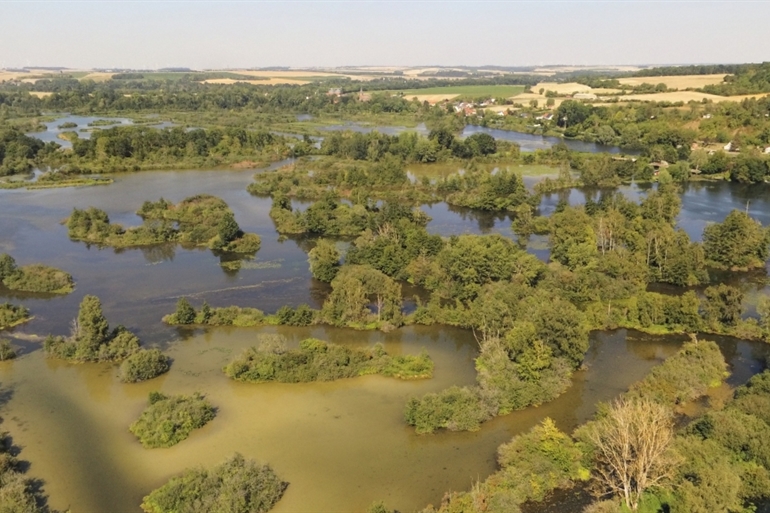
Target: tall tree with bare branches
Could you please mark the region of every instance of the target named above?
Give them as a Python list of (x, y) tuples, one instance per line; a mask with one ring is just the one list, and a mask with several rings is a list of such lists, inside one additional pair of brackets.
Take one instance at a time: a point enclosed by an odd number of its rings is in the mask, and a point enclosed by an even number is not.
[(619, 496), (632, 511), (636, 511), (644, 491), (668, 479), (676, 465), (677, 457), (671, 447), (674, 439), (673, 420), (671, 411), (666, 407), (647, 399), (631, 399), (621, 398), (614, 402), (606, 415), (587, 426), (587, 437), (594, 449), (595, 467), (594, 477), (602, 494), (613, 494)]

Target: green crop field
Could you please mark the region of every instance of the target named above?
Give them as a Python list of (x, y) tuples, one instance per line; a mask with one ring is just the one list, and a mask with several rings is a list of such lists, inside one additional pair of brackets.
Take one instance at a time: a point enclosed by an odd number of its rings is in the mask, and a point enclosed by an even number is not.
[(520, 85), (460, 85), (456, 86), (449, 86), (435, 87), (420, 89), (412, 89), (393, 92), (402, 92), (406, 95), (448, 95), (455, 94), (465, 96), (480, 97), (484, 96), (497, 97), (510, 97), (522, 93), (525, 87)]

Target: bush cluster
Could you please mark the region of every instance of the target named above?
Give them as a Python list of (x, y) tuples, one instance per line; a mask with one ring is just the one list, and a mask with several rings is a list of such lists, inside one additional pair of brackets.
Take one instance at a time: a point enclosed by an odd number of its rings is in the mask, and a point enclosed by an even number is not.
[(394, 356), (388, 355), (380, 343), (368, 350), (352, 349), (339, 345), (327, 343), (317, 339), (307, 339), (302, 341), (299, 348), (295, 350), (287, 350), (283, 337), (271, 337), (264, 341), (260, 347), (251, 347), (224, 368), (224, 373), (235, 380), (256, 383), (274, 381), (291, 383), (334, 380), (370, 374), (376, 374), (403, 379), (429, 378), (433, 375), (433, 363), (427, 354)]
[(0, 328), (10, 327), (26, 321), (30, 319), (29, 310), (21, 305), (15, 305), (5, 302), (7, 303), (0, 303)]
[(215, 417), (216, 413), (214, 408), (201, 394), (195, 394), (191, 396), (178, 395), (174, 396), (168, 396), (155, 392), (150, 394), (149, 400), (150, 404), (142, 413), (139, 419), (131, 425), (129, 429), (139, 440), (145, 448), (170, 447), (186, 439), (194, 429), (201, 428)]
[(288, 485), (279, 478), (269, 466), (258, 464), (252, 460), (247, 460), (237, 454), (228, 460), (210, 470), (201, 468), (187, 470), (150, 494), (144, 498), (141, 506), (145, 513), (207, 512), (212, 513), (266, 513), (279, 501)]
[(71, 275), (61, 270), (40, 264), (35, 264), (19, 267), (11, 256), (7, 254), (0, 254), (0, 280), (8, 289), (17, 291), (58, 294), (66, 294), (74, 291), (74, 281)]
[(170, 367), (170, 359), (158, 349), (153, 349), (147, 350), (141, 349), (124, 360), (120, 367), (120, 377), (121, 381), (131, 383), (149, 380), (167, 372)]

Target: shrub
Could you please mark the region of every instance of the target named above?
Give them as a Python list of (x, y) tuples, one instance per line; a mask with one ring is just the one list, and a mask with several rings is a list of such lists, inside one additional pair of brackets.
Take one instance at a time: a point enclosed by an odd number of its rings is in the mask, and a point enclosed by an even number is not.
[(71, 275), (58, 269), (40, 264), (35, 264), (19, 267), (11, 256), (3, 253), (0, 257), (0, 280), (8, 289), (26, 292), (64, 294), (74, 291), (74, 281)]
[(0, 328), (10, 327), (25, 321), (29, 320), (29, 310), (22, 306), (14, 305), (10, 303), (2, 303), (0, 306)]
[(662, 364), (652, 369), (650, 373), (642, 380), (631, 387), (629, 394), (654, 400), (659, 403), (671, 406), (679, 403), (693, 400), (705, 394), (708, 388), (718, 386), (727, 375), (727, 367), (722, 354), (716, 343), (709, 341), (699, 341), (695, 340), (684, 344), (681, 350)]
[(0, 339), (0, 361), (4, 361), (13, 359), (17, 356), (15, 351), (11, 345), (9, 340), (4, 339)]
[(150, 405), (143, 412), (138, 420), (131, 425), (129, 429), (140, 441), (145, 448), (170, 447), (186, 439), (194, 429), (201, 428), (215, 417), (215, 410), (209, 402), (200, 394), (189, 396), (180, 395), (174, 396), (168, 396), (158, 393), (150, 394)]
[(156, 377), (168, 371), (170, 367), (169, 358), (158, 349), (151, 349), (149, 350), (140, 350), (124, 360), (120, 367), (120, 377), (121, 381), (130, 383), (148, 380)]
[(146, 513), (204, 512), (211, 513), (264, 513), (270, 510), (281, 498), (288, 484), (282, 481), (268, 465), (259, 465), (251, 460), (247, 460), (237, 454), (224, 463), (210, 470), (200, 468), (188, 470), (152, 492), (144, 498), (141, 507)]
[(432, 433), (437, 429), (444, 428), (454, 431), (466, 430), (473, 431), (480, 429), (480, 424), (491, 417), (490, 408), (484, 403), (478, 387), (462, 387), (454, 386), (437, 393), (429, 393), (420, 398), (411, 398), (408, 402), (405, 409), (405, 420), (410, 425), (415, 426), (417, 434)]
[(40, 494), (40, 487), (36, 485), (35, 481), (24, 476), (24, 464), (13, 455), (11, 440), (6, 433), (0, 432), (0, 510), (4, 513), (45, 513), (50, 510), (41, 506), (47, 499)]

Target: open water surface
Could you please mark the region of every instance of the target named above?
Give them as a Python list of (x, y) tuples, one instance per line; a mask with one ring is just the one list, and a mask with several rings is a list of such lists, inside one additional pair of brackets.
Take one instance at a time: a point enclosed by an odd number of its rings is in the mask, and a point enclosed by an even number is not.
[[(10, 252), (21, 265), (39, 261), (69, 271), (77, 280), (77, 291), (66, 297), (21, 296), (0, 288), (0, 299), (28, 305), (36, 319), (7, 332), (25, 352), (17, 361), (0, 362), (0, 417), (30, 465), (29, 476), (43, 480), (52, 507), (86, 513), (137, 512), (142, 497), (188, 466), (213, 466), (236, 452), (270, 463), (290, 486), (275, 512), (363, 511), (372, 501), (381, 500), (404, 512), (439, 503), (444, 491), (466, 489), (495, 470), (496, 447), (549, 416), (566, 431), (593, 415), (596, 402), (611, 399), (679, 348), (683, 337), (654, 337), (624, 330), (592, 334), (585, 370), (576, 373), (569, 391), (551, 403), (495, 419), (474, 433), (448, 433), (420, 437), (403, 423), (402, 412), (408, 397), (474, 382), (477, 345), (471, 332), (447, 327), (408, 327), (386, 334), (326, 328), (229, 328), (185, 330), (163, 326), (159, 318), (172, 311), (178, 296), (187, 295), (197, 304), (254, 306), (270, 312), (285, 304), (319, 306), (327, 288), (311, 279), (306, 258), (313, 240), (279, 238), (269, 217), (270, 200), (250, 196), (245, 189), (254, 171), (169, 171), (117, 175), (115, 183), (105, 187), (0, 191), (0, 252)], [(177, 245), (116, 251), (70, 241), (61, 222), (75, 208), (94, 206), (105, 209), (113, 220), (132, 226), (141, 222), (134, 213), (144, 201), (164, 197), (175, 202), (198, 193), (214, 194), (229, 203), (242, 229), (260, 234), (263, 248), (238, 272), (227, 272), (219, 265), (221, 257), (206, 249), (185, 249)], [(357, 347), (383, 342), (390, 353), (416, 353), (425, 348), (437, 364), (434, 379), (407, 382), (376, 376), (313, 384), (242, 384), (226, 379), (220, 368), (265, 332), (281, 332), (295, 344), (308, 335)], [(128, 385), (119, 383), (115, 366), (98, 364), (73, 365), (46, 359), (30, 335), (65, 334), (84, 294), (98, 294), (112, 325), (123, 324), (138, 333), (145, 344), (163, 346), (174, 360), (170, 373), (147, 383)], [(168, 393), (204, 392), (219, 410), (216, 420), (173, 448), (144, 450), (127, 429), (145, 406), (147, 394), (155, 389)], [(692, 184), (684, 191), (680, 225), (697, 238), (707, 222), (722, 220), (732, 208), (746, 208), (766, 225), (770, 220), (766, 185)], [(423, 207), (433, 219), (428, 230), (439, 234), (496, 233), (511, 237), (509, 218), (436, 204)], [(770, 345), (717, 338), (732, 368), (731, 384), (738, 385), (764, 368)], [(764, 272), (744, 281), (744, 287), (760, 293)], [(566, 199), (577, 204), (598, 191), (572, 191)], [(543, 199), (542, 212), (551, 212), (560, 198), (555, 194)], [(645, 194), (641, 187), (624, 188), (629, 195)]]

